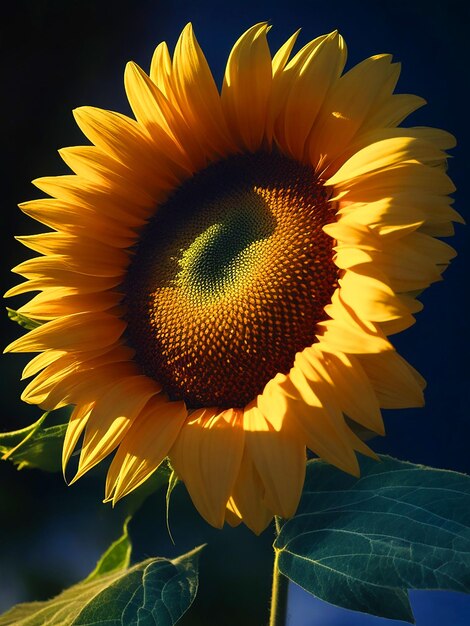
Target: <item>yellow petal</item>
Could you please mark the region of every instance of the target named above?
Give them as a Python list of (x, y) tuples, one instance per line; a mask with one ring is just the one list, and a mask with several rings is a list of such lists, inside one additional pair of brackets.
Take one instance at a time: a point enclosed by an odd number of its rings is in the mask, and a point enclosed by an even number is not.
[(79, 387), (83, 383), (93, 382), (96, 376), (97, 384), (104, 381), (105, 376), (101, 379), (103, 365), (113, 366), (108, 374), (118, 376), (119, 370), (114, 366), (118, 363), (129, 365), (128, 361), (132, 358), (133, 350), (127, 346), (119, 345), (112, 348), (107, 347), (83, 353), (64, 353), (52, 363), (45, 368), (37, 377), (28, 384), (22, 395), (23, 400), (29, 403), (45, 404), (46, 399), (52, 408), (56, 408), (57, 403), (64, 405), (68, 402), (62, 402), (74, 388)]
[(337, 172), (324, 183), (328, 185), (334, 185), (337, 189), (350, 181), (375, 172), (406, 162), (432, 163), (436, 161), (444, 161), (446, 157), (445, 153), (429, 142), (411, 137), (404, 137), (400, 136), (381, 140), (367, 146), (357, 152), (347, 160)]
[(78, 470), (72, 482), (75, 481), (104, 458), (118, 446), (133, 421), (139, 414), (149, 399), (158, 392), (158, 388), (150, 378), (142, 375), (122, 379), (105, 391), (96, 401), (87, 421), (83, 443), (80, 455)]
[[(108, 256), (107, 261), (101, 267), (99, 262), (101, 255), (97, 255), (97, 259), (83, 257), (75, 258), (71, 256), (53, 254), (45, 256), (35, 257), (27, 260), (13, 268), (12, 271), (28, 278), (49, 278), (56, 272), (72, 271), (90, 276), (95, 276), (103, 278), (110, 278), (114, 281), (114, 277), (122, 278), (126, 267), (129, 261), (129, 258), (126, 253), (120, 260), (117, 256), (116, 261)], [(121, 281), (116, 280), (115, 284)]]
[(225, 156), (227, 152), (234, 150), (234, 145), (229, 139), (229, 133), (223, 114), (219, 93), (207, 62), (194, 34), (192, 25), (188, 24), (183, 30), (176, 45), (173, 59), (172, 90), (180, 108), (192, 131), (208, 156)]
[(100, 180), (116, 176), (128, 176), (133, 172), (131, 164), (121, 164), (94, 145), (85, 145), (62, 148), (58, 151), (61, 157), (74, 173), (78, 175), (92, 180), (96, 178)]
[[(428, 145), (429, 153), (426, 158), (420, 156), (418, 140), (415, 146), (410, 149), (410, 159), (415, 154), (418, 161), (436, 165), (445, 163), (446, 155), (443, 151), (451, 148), (456, 145), (455, 137), (448, 132), (438, 129), (427, 127), (397, 128), (378, 128), (373, 125), (370, 129), (368, 125), (367, 130), (361, 129), (355, 137), (337, 159), (333, 160), (323, 174), (326, 177), (331, 177), (350, 159), (359, 152), (380, 142), (385, 140), (407, 138), (419, 140), (421, 143), (421, 152), (425, 151), (426, 144)], [(411, 149), (415, 149), (415, 153), (411, 153)], [(439, 148), (440, 152), (435, 150)]]
[(293, 48), (300, 32), (300, 28), (286, 41), (276, 53), (273, 57), (272, 62), (272, 69), (273, 79), (281, 72), (282, 72), (285, 66), (288, 61)]
[(71, 457), (83, 432), (91, 412), (94, 406), (94, 402), (91, 402), (75, 407), (70, 417), (65, 436), (62, 452), (62, 465), (64, 477), (65, 477), (66, 468)]
[(408, 138), (415, 139), (430, 143), (442, 150), (447, 150), (456, 146), (456, 138), (450, 133), (440, 129), (429, 127), (419, 127), (401, 128), (375, 128), (366, 132), (362, 131), (352, 143), (348, 149), (355, 152), (379, 141), (390, 139)]
[(151, 79), (162, 93), (169, 99), (171, 96), (170, 78), (172, 69), (171, 64), (171, 59), (166, 42), (161, 42), (156, 48), (152, 58), (150, 70), (150, 77)]
[(149, 214), (149, 210), (154, 204), (154, 198), (143, 191), (137, 189), (134, 185), (125, 183), (120, 187), (110, 182), (97, 183), (96, 180), (91, 181), (77, 175), (63, 175), (38, 178), (33, 181), (34, 185), (46, 193), (60, 200), (84, 207), (94, 212), (101, 214), (110, 220), (114, 220), (118, 223), (123, 234), (128, 235), (132, 233), (131, 229), (137, 226), (142, 226)]
[[(384, 434), (384, 427), (379, 405), (376, 395), (368, 377), (362, 368), (359, 360), (353, 355), (348, 355), (339, 352), (322, 354), (322, 359), (327, 379), (335, 390), (339, 407), (350, 418), (367, 428), (379, 434)], [(307, 354), (311, 353), (311, 349), (306, 349)]]
[(398, 126), (409, 115), (426, 104), (426, 100), (418, 96), (410, 94), (392, 94), (375, 107), (375, 111), (370, 113), (361, 126), (360, 130), (360, 134), (376, 128), (393, 127)]
[(341, 196), (351, 202), (371, 202), (399, 194), (415, 195), (418, 199), (422, 194), (437, 196), (449, 194), (455, 192), (455, 187), (450, 179), (442, 169), (418, 163), (407, 161), (390, 168), (376, 171), (364, 176), (349, 181), (343, 192), (338, 193), (335, 197)]
[(454, 226), (451, 222), (445, 221), (447, 222), (439, 222), (423, 224), (420, 228), (421, 233), (429, 235), (433, 237), (446, 237), (453, 236), (455, 232)]
[(26, 202), (19, 205), (23, 213), (50, 227), (55, 228), (63, 232), (69, 232), (77, 234), (84, 233), (89, 237), (115, 247), (125, 248), (131, 245), (135, 239), (135, 234), (132, 230), (105, 216), (97, 214), (96, 211), (79, 204), (70, 203), (52, 198), (43, 199)]
[(234, 142), (241, 148), (254, 152), (261, 146), (265, 133), (268, 106), (272, 79), (272, 61), (266, 37), (268, 26), (263, 22), (252, 27), (241, 36), (233, 47), (228, 60), (222, 90), (222, 105), (225, 117)]
[(136, 122), (121, 114), (87, 106), (75, 109), (73, 113), (77, 124), (90, 141), (108, 155), (124, 165), (132, 164), (136, 170), (140, 169), (143, 176), (150, 177), (154, 175), (161, 176), (161, 161), (158, 168), (155, 167), (155, 159), (158, 153), (148, 137)]
[(352, 68), (337, 81), (324, 103), (322, 110), (311, 136), (309, 150), (311, 162), (316, 166), (321, 155), (326, 155), (330, 161), (345, 149), (359, 129), (373, 107), (379, 101), (387, 94), (392, 92), (398, 75), (397, 68), (391, 64), (391, 55), (375, 55)]
[(37, 352), (51, 348), (58, 350), (75, 350), (86, 351), (108, 346), (116, 342), (122, 334), (126, 326), (126, 322), (106, 313), (79, 313), (60, 318), (46, 323), (14, 341), (6, 348), (5, 352)]
[(393, 320), (390, 320), (377, 324), (387, 336), (404, 330), (415, 323), (414, 313), (415, 314), (423, 309), (423, 304), (416, 299), (416, 294), (402, 293), (404, 294), (398, 294), (398, 297), (401, 302), (408, 310), (409, 314)]
[(364, 455), (369, 457), (376, 461), (380, 461), (380, 457), (364, 443), (360, 437), (355, 434), (351, 429), (347, 429), (347, 433), (351, 444), (355, 451), (359, 452)]
[(159, 466), (168, 454), (177, 437), (186, 418), (187, 414), (186, 408), (183, 402), (171, 402), (160, 395), (152, 397), (133, 423), (119, 447), (108, 472), (106, 484), (106, 500), (112, 499), (114, 503), (142, 484)]
[[(70, 293), (83, 294), (100, 292), (115, 287), (122, 282), (122, 276), (102, 277), (91, 276), (60, 268), (60, 266), (63, 262), (63, 257), (47, 264), (48, 268), (47, 276), (41, 276), (32, 280), (29, 280), (10, 289), (5, 295), (5, 297), (10, 297), (31, 291), (43, 291), (47, 289), (64, 288)], [(39, 267), (35, 268), (39, 273)]]
[(321, 40), (313, 49), (306, 59), (299, 65), (294, 58), (286, 69), (286, 74), (289, 78), (288, 93), (280, 116), (275, 125), (277, 139), (284, 150), (294, 158), (298, 160), (303, 160), (305, 143), (326, 95), (331, 86), (340, 75), (346, 60), (346, 49), (342, 37), (335, 31)]
[(239, 472), (233, 490), (233, 495), (228, 504), (232, 507), (235, 512), (242, 518), (244, 523), (256, 534), (260, 534), (269, 524), (273, 518), (273, 514), (266, 506), (263, 501), (265, 492), (263, 484), (250, 456), (245, 449), (240, 466)]
[(409, 316), (410, 312), (408, 308), (401, 298), (399, 298), (387, 284), (369, 275), (360, 274), (356, 271), (348, 270), (339, 281), (341, 297), (345, 304), (355, 311), (358, 316), (362, 319), (369, 320), (375, 322), (386, 322), (391, 320)]
[(323, 226), (323, 230), (331, 237), (337, 240), (337, 244), (350, 244), (355, 247), (368, 250), (375, 250), (380, 249), (381, 245), (380, 238), (375, 234), (371, 230), (368, 225), (352, 223), (348, 223), (341, 218), (340, 220)]
[(462, 218), (450, 205), (453, 200), (443, 195), (434, 195), (419, 190), (397, 193), (392, 196), (382, 198), (368, 202), (352, 202), (340, 209), (341, 223), (355, 225), (360, 224), (367, 227), (380, 236), (387, 236), (400, 237), (404, 235), (409, 226), (418, 223), (429, 225), (444, 223), (453, 221), (462, 222)]
[(370, 380), (382, 408), (402, 408), (423, 406), (424, 402), (423, 395), (423, 390), (425, 386), (425, 381), (402, 357), (395, 352), (389, 352), (385, 354), (361, 355), (357, 357)]
[(317, 337), (321, 346), (322, 350), (352, 354), (373, 353), (385, 351), (393, 349), (381, 330), (374, 324), (358, 317), (353, 310), (343, 300), (339, 288), (333, 294), (331, 304), (325, 307), (325, 311), (331, 319), (318, 323)]
[(236, 527), (240, 525), (242, 521), (241, 516), (235, 506), (231, 497), (227, 502), (227, 506), (225, 512), (225, 522), (229, 524), (232, 527)]
[(40, 353), (31, 359), (28, 363), (23, 370), (21, 380), (28, 378), (36, 374), (41, 370), (45, 368), (55, 362), (56, 360), (65, 355), (65, 351), (55, 350), (47, 350), (44, 352)]
[(440, 280), (441, 274), (455, 255), (455, 250), (443, 242), (416, 231), (399, 240), (385, 242), (382, 250), (371, 252), (370, 257), (371, 265), (354, 267), (355, 272), (378, 277), (382, 274), (386, 276), (385, 280), (395, 292), (406, 292), (424, 289), (433, 282)]
[[(178, 107), (173, 105), (172, 101), (167, 100), (141, 68), (134, 63), (128, 63), (125, 72), (125, 84), (127, 96), (137, 120), (146, 130), (159, 150), (168, 157), (167, 162), (163, 164), (163, 172), (167, 171), (167, 183), (176, 183), (182, 176), (186, 177), (190, 173), (200, 168), (204, 163), (204, 156), (195, 138), (191, 134), (188, 122), (181, 113)], [(176, 176), (172, 175), (175, 170)]]
[(200, 514), (213, 526), (222, 527), (224, 522), (226, 505), (232, 491), (239, 469), (244, 447), (244, 436), (241, 410), (235, 409), (228, 409), (220, 412), (215, 409), (201, 409), (192, 413), (183, 427), (170, 453), (170, 461), (178, 475), (185, 483), (193, 501)]
[(18, 312), (32, 318), (42, 320), (50, 320), (65, 315), (69, 315), (81, 312), (99, 312), (108, 310), (119, 304), (123, 298), (123, 294), (107, 291), (90, 294), (82, 294), (70, 293), (70, 290), (58, 287), (48, 289), (37, 295), (30, 301), (18, 309)]
[[(278, 52), (273, 59), (273, 72), (271, 92), (268, 109), (268, 114), (266, 126), (266, 134), (268, 145), (271, 145), (274, 131), (274, 125), (279, 116), (284, 117), (282, 114), (292, 85), (299, 73), (301, 68), (314, 51), (329, 35), (323, 35), (308, 43), (287, 63), (294, 41), (297, 37), (297, 32), (284, 45)], [(284, 124), (277, 122), (277, 139), (283, 146), (287, 146), (284, 135)]]
[[(14, 237), (28, 248), (33, 250), (42, 254), (69, 254), (77, 245), (82, 239), (68, 233), (54, 232), (48, 232), (39, 234), (24, 236), (20, 236)], [(85, 239), (84, 244), (86, 247), (88, 245), (92, 251), (98, 251), (101, 245), (95, 241)], [(106, 246), (107, 254), (112, 253), (114, 249), (110, 246)]]
[(97, 395), (96, 389), (99, 388), (101, 393), (105, 393), (108, 387), (115, 385), (118, 380), (137, 375), (135, 363), (128, 361), (123, 362), (111, 363), (98, 367), (94, 368), (92, 373), (86, 368), (71, 374), (62, 380), (60, 380), (45, 394), (45, 398), (41, 401), (35, 400), (35, 403), (47, 410), (51, 410), (72, 404), (79, 405), (94, 401)]
[(317, 324), (323, 331), (318, 336), (320, 342), (323, 349), (331, 351), (344, 351), (345, 353), (354, 354), (379, 353), (385, 350), (392, 350), (391, 346), (383, 334), (368, 332), (350, 324), (341, 319), (335, 319)]
[[(149, 207), (161, 188), (167, 189), (175, 179), (164, 175), (166, 168), (162, 167), (160, 172), (155, 172), (155, 176), (145, 177), (142, 172), (135, 169), (133, 163), (122, 164), (117, 161), (95, 146), (80, 146), (60, 149), (59, 153), (64, 161), (81, 179), (86, 179), (97, 191), (112, 192), (115, 201), (123, 199), (123, 203), (127, 203), (127, 213), (141, 212), (141, 206)], [(128, 207), (134, 207), (131, 212)]]
[[(304, 352), (297, 354), (294, 366), (289, 373), (288, 377), (279, 385), (281, 394), (274, 395), (272, 404), (277, 403), (281, 406), (286, 403), (286, 409), (297, 422), (303, 431), (307, 447), (330, 463), (351, 474), (358, 475), (358, 465), (356, 457), (347, 437), (345, 423), (337, 399), (336, 390), (321, 376), (318, 366), (316, 355), (311, 354), (311, 359), (307, 359)], [(289, 397), (289, 391), (295, 398)]]
[(287, 518), (293, 515), (298, 505), (304, 480), (306, 459), (305, 450), (305, 445), (294, 428), (287, 412), (274, 414), (270, 402), (263, 395), (259, 397), (262, 408), (253, 403), (246, 408), (244, 414), (244, 426), (246, 433), (246, 440), (247, 452), (251, 457), (264, 486), (265, 491), (264, 502), (273, 513)]

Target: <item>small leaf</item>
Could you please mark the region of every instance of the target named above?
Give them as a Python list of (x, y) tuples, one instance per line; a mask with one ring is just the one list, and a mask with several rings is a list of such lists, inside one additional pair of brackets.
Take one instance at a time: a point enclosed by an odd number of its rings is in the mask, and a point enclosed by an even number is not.
[(175, 543), (171, 532), (169, 518), (169, 513), (171, 497), (173, 491), (179, 481), (178, 477), (174, 470), (171, 470), (171, 474), (168, 481), (166, 496), (166, 524), (168, 533), (171, 540), (174, 545)]
[(303, 496), (295, 517), (284, 523), (274, 544), (275, 550), (279, 551), (279, 568), (282, 573), (314, 595), (335, 605), (388, 618), (414, 621), (408, 598), (408, 589), (441, 589), (470, 593), (470, 477), (454, 472), (424, 467), (382, 456), (379, 463), (365, 458), (361, 464), (361, 478), (356, 479), (319, 460), (309, 461)]
[(38, 468), (49, 472), (61, 471), (61, 452), (67, 424), (59, 424), (44, 428), (44, 423), (50, 413), (45, 413), (40, 419), (27, 427), (20, 430), (4, 433), (0, 433), (0, 453), (3, 460), (10, 460), (21, 469), (25, 467), (30, 468)]
[(132, 547), (128, 533), (128, 524), (131, 518), (129, 517), (124, 521), (123, 532), (120, 538), (113, 542), (106, 552), (102, 556), (99, 560), (95, 568), (83, 582), (88, 582), (108, 573), (125, 569), (129, 567)]
[(30, 318), (24, 315), (13, 309), (6, 307), (7, 313), (9, 318), (13, 321), (17, 323), (24, 328), (28, 330), (32, 330), (42, 325), (43, 322), (36, 320)]
[(154, 558), (148, 559), (127, 569), (114, 570), (77, 584), (49, 601), (20, 604), (0, 617), (0, 626), (145, 626), (150, 625), (173, 626), (187, 610), (194, 600), (198, 585), (198, 561), (199, 553), (203, 546), (201, 546), (176, 559)]
[(48, 415), (47, 411), (35, 422), (22, 429), (15, 431), (0, 433), (0, 445), (9, 450), (12, 450), (37, 431), (46, 419)]
[(146, 499), (165, 485), (168, 481), (170, 474), (170, 470), (165, 460), (160, 465), (145, 482), (120, 502), (121, 510), (125, 511), (127, 515), (132, 516), (142, 505)]

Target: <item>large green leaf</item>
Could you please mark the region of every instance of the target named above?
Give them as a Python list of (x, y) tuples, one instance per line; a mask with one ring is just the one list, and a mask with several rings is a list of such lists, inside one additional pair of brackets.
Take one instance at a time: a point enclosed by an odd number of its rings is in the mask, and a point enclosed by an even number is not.
[(383, 456), (380, 463), (365, 458), (361, 464), (361, 478), (356, 479), (317, 459), (308, 463), (304, 492), (296, 516), (283, 524), (275, 543), (280, 571), (315, 596), (336, 605), (389, 618), (414, 621), (408, 598), (408, 589), (442, 589), (470, 593), (470, 477), (454, 472), (424, 467)]
[(67, 424), (61, 424), (45, 427), (45, 423), (50, 413), (45, 413), (40, 419), (27, 427), (20, 430), (4, 433), (0, 433), (0, 455), (3, 460), (9, 459), (20, 469), (25, 468), (37, 468), (52, 472), (61, 470), (61, 452)]
[(173, 626), (187, 610), (194, 600), (198, 585), (198, 559), (201, 546), (176, 559), (150, 558), (128, 569), (130, 547), (126, 522), (123, 535), (106, 552), (88, 578), (68, 589), (49, 601), (20, 604), (0, 617), (0, 626), (155, 626)]

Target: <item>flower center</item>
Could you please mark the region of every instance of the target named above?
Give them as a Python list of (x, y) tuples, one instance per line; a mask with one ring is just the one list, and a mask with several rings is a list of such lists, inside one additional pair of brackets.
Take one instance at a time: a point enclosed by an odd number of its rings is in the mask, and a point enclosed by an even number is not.
[(322, 231), (322, 226), (336, 219), (326, 191), (311, 169), (275, 152), (230, 157), (203, 170), (181, 185), (157, 212), (142, 231), (125, 283), (129, 343), (136, 349), (136, 359), (146, 374), (158, 380), (172, 400), (183, 399), (190, 408), (207, 406), (243, 407), (260, 393), (267, 382), (278, 372), (288, 373), (296, 353), (315, 342), (316, 324), (326, 317), (324, 309), (337, 285), (337, 269), (333, 262), (333, 240)]

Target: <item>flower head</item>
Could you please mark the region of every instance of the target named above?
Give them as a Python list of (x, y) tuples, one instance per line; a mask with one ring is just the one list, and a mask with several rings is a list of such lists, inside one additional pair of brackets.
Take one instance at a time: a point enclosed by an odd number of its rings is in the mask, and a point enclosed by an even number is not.
[(303, 484), (307, 448), (347, 472), (358, 475), (356, 452), (375, 456), (360, 437), (361, 430), (384, 434), (380, 408), (420, 406), (424, 384), (418, 373), (396, 353), (387, 336), (409, 327), (421, 306), (414, 295), (438, 279), (455, 252), (435, 237), (452, 234), (452, 221), (461, 221), (448, 196), (454, 188), (446, 173), (446, 149), (455, 145), (451, 134), (431, 128), (402, 128), (397, 125), (425, 102), (417, 96), (393, 93), (400, 71), (389, 55), (375, 55), (343, 74), (346, 58), (345, 42), (337, 32), (318, 37), (292, 56), (297, 32), (272, 57), (267, 42), (267, 25), (261, 22), (242, 35), (230, 53), (220, 94), (190, 24), (183, 30), (171, 59), (166, 44), (157, 46), (148, 75), (132, 62), (125, 69), (125, 88), (136, 119), (86, 106), (75, 111), (76, 121), (92, 144), (59, 151), (75, 174), (38, 179), (34, 183), (51, 197), (21, 204), (22, 211), (54, 230), (19, 239), (40, 254), (14, 269), (28, 280), (9, 291), (9, 295), (39, 291), (19, 312), (45, 323), (12, 343), (7, 350), (39, 353), (25, 368), (24, 377), (34, 376), (21, 397), (48, 409), (74, 404), (64, 444), (64, 468), (78, 445), (81, 449), (76, 480), (110, 453), (115, 452), (107, 477), (106, 498), (115, 502), (145, 481), (168, 455), (200, 513), (214, 526), (242, 521), (259, 533), (275, 514), (289, 518), (296, 510)]

